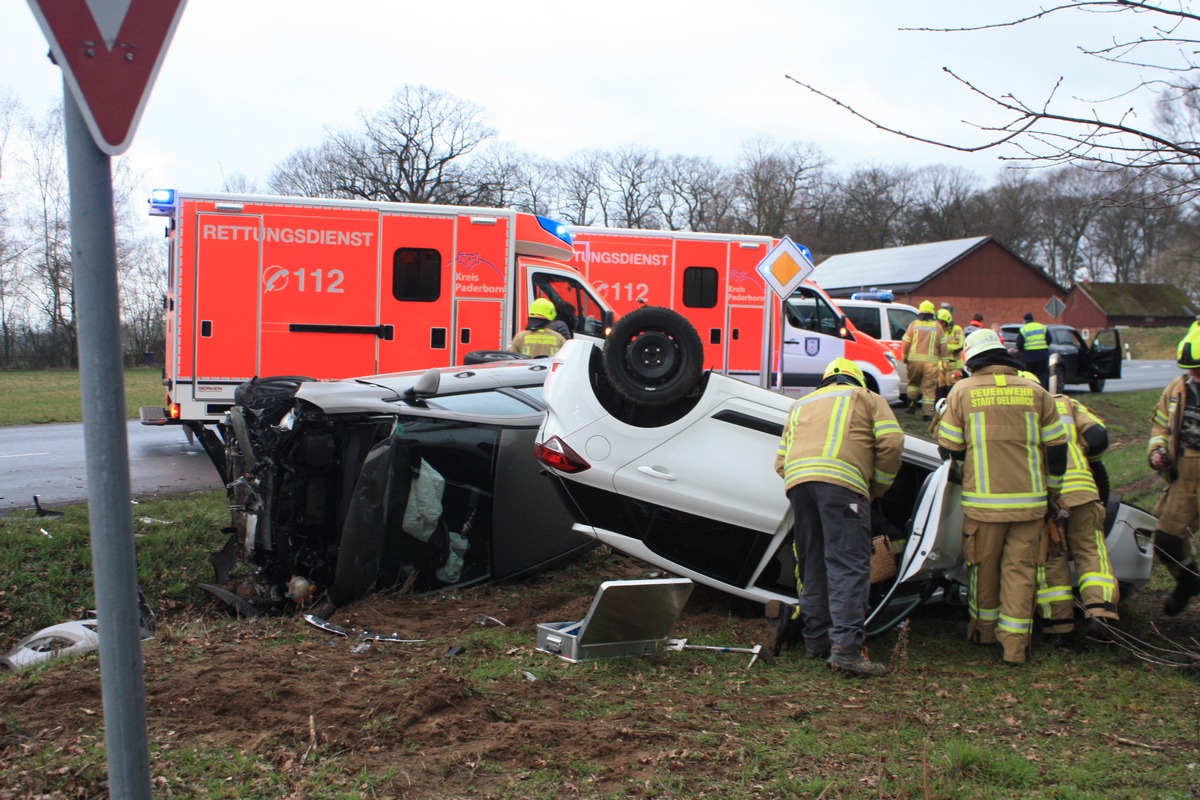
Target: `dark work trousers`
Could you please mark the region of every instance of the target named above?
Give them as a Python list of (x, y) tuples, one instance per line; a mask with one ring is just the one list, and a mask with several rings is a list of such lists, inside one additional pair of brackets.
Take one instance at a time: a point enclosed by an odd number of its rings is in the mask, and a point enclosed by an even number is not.
[[(1039, 351), (1023, 351), (1022, 360), (1027, 371), (1034, 373), (1042, 387), (1049, 391), (1050, 378), (1049, 373), (1049, 351), (1044, 349)], [(1058, 387), (1057, 391), (1062, 392), (1064, 387)]]
[(834, 653), (858, 654), (865, 640), (865, 619), (869, 607), (870, 565), (872, 553), (870, 504), (867, 499), (844, 487), (820, 482), (807, 482), (796, 485), (788, 493), (794, 513), (794, 542), (798, 567), (801, 616), (806, 651), (812, 655), (831, 648)]

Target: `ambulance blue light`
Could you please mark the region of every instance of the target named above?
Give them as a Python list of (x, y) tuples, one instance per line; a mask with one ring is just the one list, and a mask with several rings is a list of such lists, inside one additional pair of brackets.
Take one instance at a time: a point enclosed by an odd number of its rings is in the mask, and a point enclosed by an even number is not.
[(541, 227), (556, 237), (562, 240), (569, 245), (573, 245), (573, 239), (566, 225), (558, 221), (542, 216), (536, 216)]
[(153, 189), (149, 201), (150, 207), (149, 215), (154, 216), (169, 216), (174, 209), (175, 203), (175, 190), (169, 189)]
[(891, 291), (872, 290), (867, 292), (856, 292), (851, 295), (850, 300), (867, 300), (883, 302), (893, 302), (895, 298), (894, 293)]

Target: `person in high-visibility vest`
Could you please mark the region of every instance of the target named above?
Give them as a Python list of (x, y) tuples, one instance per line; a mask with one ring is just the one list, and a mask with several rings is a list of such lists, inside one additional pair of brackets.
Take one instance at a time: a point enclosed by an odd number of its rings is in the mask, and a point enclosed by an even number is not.
[(935, 309), (932, 301), (924, 300), (918, 307), (918, 317), (910, 323), (902, 338), (901, 354), (907, 369), (908, 381), (906, 390), (909, 414), (915, 414), (919, 407), (925, 420), (932, 420), (937, 391), (940, 363), (947, 355), (945, 336), (939, 323), (935, 318)]
[(1070, 579), (1070, 562), (1074, 562), (1086, 622), (1085, 631), (1090, 639), (1111, 640), (1108, 624), (1118, 621), (1119, 589), (1109, 559), (1104, 536), (1105, 509), (1095, 475), (1104, 473), (1101, 455), (1108, 446), (1108, 435), (1103, 420), (1081, 403), (1063, 394), (1054, 394), (1054, 400), (1067, 435), (1068, 458), (1059, 504), (1067, 515), (1064, 526), (1061, 513), (1051, 519), (1045, 564), (1039, 568), (1037, 601), (1042, 618), (1042, 631), (1053, 644), (1067, 643), (1075, 628), (1073, 592)]
[(1049, 502), (1058, 498), (1067, 461), (1067, 446), (1064, 428), (1052, 396), (1040, 385), (1017, 375), (1020, 366), (994, 331), (983, 329), (966, 338), (963, 351), (970, 376), (956, 383), (946, 399), (936, 437), (941, 453), (962, 464), (963, 554), (968, 566), (968, 636), (973, 643), (999, 646), (1002, 661), (1009, 666), (1027, 662), (1032, 630), (1038, 565), (1042, 558), (1043, 529)]
[[(865, 623), (869, 605), (872, 547), (871, 502), (889, 490), (900, 467), (905, 435), (885, 399), (865, 388), (864, 374), (855, 362), (839, 357), (830, 362), (817, 389), (793, 403), (776, 455), (775, 469), (784, 480), (784, 488), (794, 511), (794, 536), (802, 636), (808, 658), (825, 658), (834, 669), (865, 677), (886, 675), (887, 668), (868, 659), (865, 649)], [(793, 611), (774, 600), (768, 604), (767, 616), (777, 624), (766, 645), (770, 654), (777, 654)]]
[(508, 350), (530, 357), (542, 357), (554, 355), (565, 343), (564, 336), (548, 327), (556, 315), (556, 310), (552, 301), (543, 297), (538, 297), (530, 305), (526, 328), (517, 334), (509, 345)]
[(1156, 557), (1175, 579), (1176, 585), (1164, 604), (1164, 611), (1169, 617), (1179, 614), (1200, 591), (1200, 574), (1193, 535), (1200, 524), (1200, 321), (1196, 321), (1177, 348), (1177, 365), (1188, 372), (1176, 378), (1164, 389), (1152, 418), (1152, 428), (1148, 446), (1148, 462), (1167, 484), (1154, 510), (1158, 525), (1153, 538)]
[(936, 316), (942, 328), (946, 341), (947, 356), (940, 362), (939, 379), (937, 393), (938, 399), (947, 396), (951, 386), (961, 378), (963, 368), (962, 351), (964, 338), (964, 330), (954, 322), (952, 312), (947, 308), (942, 308), (937, 311)]
[(1034, 374), (1043, 388), (1049, 389), (1050, 384), (1049, 377), (1049, 329), (1044, 325), (1034, 321), (1033, 313), (1025, 313), (1024, 324), (1019, 328), (1017, 336), (1017, 348), (1026, 369)]

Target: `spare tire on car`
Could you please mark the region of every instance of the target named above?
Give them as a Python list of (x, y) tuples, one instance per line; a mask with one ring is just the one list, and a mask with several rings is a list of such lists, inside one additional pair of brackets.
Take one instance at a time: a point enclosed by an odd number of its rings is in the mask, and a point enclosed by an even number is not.
[(697, 331), (686, 318), (671, 309), (649, 306), (634, 310), (620, 319), (606, 339), (602, 357), (605, 372), (615, 391), (622, 397), (635, 404), (648, 407), (666, 406), (684, 398), (695, 388), (701, 377), (703, 368), (703, 344)]
[(503, 350), (479, 350), (468, 352), (464, 357), (463, 361), (464, 365), (482, 364), (500, 361), (515, 360), (528, 357), (519, 353)]

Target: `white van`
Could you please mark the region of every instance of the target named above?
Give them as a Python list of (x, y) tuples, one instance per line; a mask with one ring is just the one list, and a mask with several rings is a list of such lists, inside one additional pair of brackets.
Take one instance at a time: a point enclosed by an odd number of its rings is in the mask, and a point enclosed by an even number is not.
[(833, 300), (841, 310), (859, 330), (877, 339), (891, 349), (900, 361), (901, 340), (909, 325), (918, 315), (917, 309), (905, 304), (873, 300), (839, 299)]

